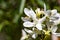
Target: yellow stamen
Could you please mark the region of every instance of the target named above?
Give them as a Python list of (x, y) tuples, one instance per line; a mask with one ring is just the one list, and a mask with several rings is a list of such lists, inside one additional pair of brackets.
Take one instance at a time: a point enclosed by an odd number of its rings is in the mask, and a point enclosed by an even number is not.
[(36, 11), (36, 15), (39, 19), (40, 17), (41, 13), (43, 17), (44, 13), (44, 11), (38, 11), (37, 13)]
[(48, 30), (49, 31), (43, 30), (44, 31), (46, 35), (50, 35), (50, 31)]

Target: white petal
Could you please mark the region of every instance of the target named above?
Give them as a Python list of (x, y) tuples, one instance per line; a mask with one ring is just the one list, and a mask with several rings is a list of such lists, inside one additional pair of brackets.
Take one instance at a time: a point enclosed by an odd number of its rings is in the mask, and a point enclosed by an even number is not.
[(23, 25), (25, 27), (33, 27), (34, 25), (34, 23), (30, 22), (26, 21), (28, 22), (24, 22)]
[(40, 12), (40, 8), (38, 8), (34, 11), (37, 13)]
[(58, 13), (54, 16), (56, 17), (60, 17), (60, 14)]
[(60, 24), (60, 17), (59, 19), (54, 21), (54, 25), (56, 25)]
[(25, 31), (23, 29), (22, 31), (22, 36), (26, 36), (27, 35)]
[[(52, 33), (58, 37), (60, 36), (60, 33)], [(57, 40), (57, 39), (56, 38), (56, 40)]]
[(46, 6), (44, 2), (44, 10), (46, 13)]
[(28, 37), (25, 31), (23, 29), (22, 32), (22, 36), (20, 40), (26, 40), (24, 39)]
[(24, 9), (25, 14), (29, 17), (31, 17), (30, 14), (30, 10), (27, 8)]
[(57, 10), (55, 9), (51, 11), (53, 16), (55, 14), (57, 13)]
[(36, 38), (36, 34), (33, 34), (32, 37), (33, 38), (35, 39)]
[(45, 21), (46, 17), (47, 16), (44, 17), (40, 19), (39, 19), (38, 23), (43, 23), (41, 22)]
[(34, 31), (35, 28), (33, 26), (32, 30)]
[(33, 31), (25, 28), (24, 30), (28, 33), (31, 33), (29, 34), (33, 33)]
[(34, 19), (36, 19), (36, 15), (34, 11), (31, 9), (30, 12), (30, 16)]
[(22, 21), (27, 22), (25, 21), (30, 21), (30, 18), (21, 17)]
[(42, 30), (42, 25), (38, 23), (37, 25), (36, 23), (36, 27), (38, 30)]
[(26, 8), (24, 10), (25, 14), (33, 19), (33, 20), (36, 19), (36, 15), (34, 11), (31, 9), (30, 10)]
[(46, 13), (49, 17), (51, 14), (51, 10), (47, 10), (46, 12), (48, 13)]
[(56, 32), (58, 28), (57, 26), (55, 26), (51, 27), (51, 29), (52, 33)]

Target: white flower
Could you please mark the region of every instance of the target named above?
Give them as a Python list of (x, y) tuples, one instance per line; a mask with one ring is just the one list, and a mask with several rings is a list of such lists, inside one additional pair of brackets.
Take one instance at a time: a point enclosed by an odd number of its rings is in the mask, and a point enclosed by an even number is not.
[(29, 34), (28, 36), (24, 30), (22, 30), (22, 36), (20, 40), (26, 40), (24, 39), (28, 38)]
[[(60, 14), (56, 12), (58, 11), (56, 9), (52, 10), (46, 10), (46, 5), (44, 3), (44, 11), (41, 11), (40, 8), (37, 8), (35, 11), (35, 12), (31, 9), (24, 8), (26, 9), (24, 9), (24, 13), (25, 13), (27, 17), (22, 17), (21, 19), (24, 21), (23, 26), (26, 27), (28, 27), (23, 29), (25, 30), (22, 30), (22, 35), (21, 40), (23, 40), (29, 37), (30, 34), (31, 37), (35, 39), (40, 32), (40, 30), (44, 30), (41, 28), (45, 28), (41, 25), (46, 25), (42, 23), (45, 21), (46, 21), (46, 23), (48, 30), (43, 32), (45, 32), (45, 34), (49, 34), (51, 30), (52, 33), (55, 33), (56, 32), (58, 28), (57, 25), (60, 24)], [(44, 16), (40, 18), (40, 16), (43, 12)], [(31, 28), (32, 26), (32, 30), (26, 29), (29, 28)], [(29, 35), (27, 35), (28, 33)], [(31, 22), (31, 20), (32, 20), (32, 21)], [(37, 28), (38, 29), (36, 29), (36, 28)], [(36, 31), (37, 30), (37, 33)], [(26, 33), (27, 31), (27, 34)], [(31, 36), (31, 35), (32, 35), (33, 36)]]
[(60, 24), (60, 14), (56, 12), (58, 11), (56, 9), (51, 11), (52, 13), (51, 19), (54, 23), (54, 25), (56, 25)]
[(51, 16), (49, 16), (50, 22), (54, 22), (53, 23), (51, 26), (50, 24), (51, 28), (48, 27), (50, 31), (51, 29), (52, 33), (55, 32), (56, 32), (57, 28), (57, 25), (60, 24), (60, 14), (56, 12), (58, 11), (55, 9), (53, 10), (51, 10)]
[(31, 35), (33, 35), (31, 37), (35, 39), (37, 36), (35, 32), (31, 30), (24, 28), (25, 31)]
[[(33, 19), (33, 22), (27, 21), (23, 23), (23, 25), (24, 27), (36, 27), (37, 29), (42, 30), (42, 25), (41, 24), (45, 20), (46, 17), (43, 17), (44, 18), (38, 19), (36, 18), (36, 15), (32, 9), (31, 10), (28, 10), (27, 8), (24, 9), (25, 14), (29, 17)], [(29, 11), (27, 12), (27, 11)], [(39, 25), (38, 25), (39, 24)], [(38, 27), (37, 27), (38, 26)]]
[(51, 16), (49, 16), (50, 21), (54, 22), (54, 25), (56, 25), (60, 24), (60, 14), (56, 12), (58, 11), (55, 9), (54, 10), (50, 10), (51, 12)]

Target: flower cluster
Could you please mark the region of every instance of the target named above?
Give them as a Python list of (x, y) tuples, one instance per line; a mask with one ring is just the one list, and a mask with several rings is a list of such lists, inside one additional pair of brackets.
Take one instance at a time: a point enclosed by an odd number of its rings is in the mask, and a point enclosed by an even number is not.
[(21, 17), (21, 19), (25, 22), (23, 23), (24, 29), (22, 29), (22, 36), (20, 40), (21, 40), (32, 39), (30, 40), (35, 39), (40, 36), (40, 39), (44, 39), (45, 34), (46, 35), (50, 35), (50, 31), (51, 33), (55, 33), (58, 27), (57, 26), (60, 22), (60, 14), (56, 12), (58, 11), (56, 9), (50, 10), (46, 10), (46, 5), (44, 3), (44, 10), (40, 10), (40, 8), (38, 8), (34, 11), (31, 9), (25, 8), (24, 11), (25, 15), (26, 13), (26, 17)]

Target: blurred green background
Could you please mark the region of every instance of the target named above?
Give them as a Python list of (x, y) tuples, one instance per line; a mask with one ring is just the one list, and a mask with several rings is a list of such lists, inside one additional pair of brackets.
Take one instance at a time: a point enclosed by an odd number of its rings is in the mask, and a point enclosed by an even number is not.
[(0, 0), (0, 40), (20, 40), (21, 34), (21, 29), (23, 29), (23, 27), (22, 23), (23, 23), (21, 19), (21, 16), (25, 16), (24, 15), (23, 9), (26, 8), (32, 8), (34, 10), (39, 7), (39, 8), (43, 9), (44, 2), (46, 5), (48, 10), (49, 9), (57, 9), (59, 13), (60, 11), (60, 0)]

